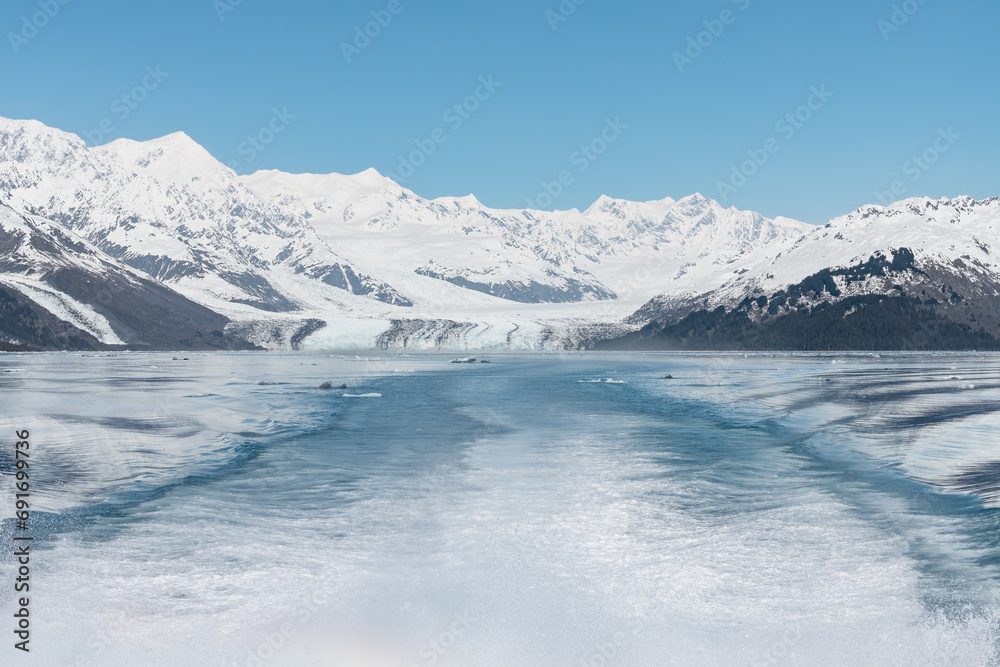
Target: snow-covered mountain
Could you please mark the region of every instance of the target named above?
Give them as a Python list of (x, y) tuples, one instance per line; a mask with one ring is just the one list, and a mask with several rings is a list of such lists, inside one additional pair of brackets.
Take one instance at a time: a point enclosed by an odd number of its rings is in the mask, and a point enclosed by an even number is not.
[(427, 200), (371, 170), (355, 175), (294, 175), (268, 171), (240, 178), (182, 132), (148, 142), (121, 140), (90, 149), (79, 137), (30, 121), (0, 120), (0, 189), (14, 208), (52, 220), (82, 236), (103, 252), (240, 324), (240, 331), (257, 344), (276, 344), (271, 332), (308, 327), (316, 332), (308, 341), (316, 345), (343, 345), (359, 338), (393, 344), (393, 332), (404, 331), (409, 344), (435, 345), (451, 338), (453, 344), (537, 346), (584, 322), (616, 322), (663, 289), (697, 292), (720, 285), (729, 272), (793, 242), (810, 228), (804, 224), (726, 208), (700, 196), (643, 203), (602, 198), (586, 211), (493, 210), (471, 197)]
[(121, 347), (145, 349), (251, 349), (251, 345), (224, 332), (230, 321), (225, 317), (189, 300), (160, 283), (117, 262), (79, 236), (46, 219), (21, 214), (0, 203), (0, 349), (23, 347), (69, 348), (88, 350)]
[(399, 281), (410, 282), (414, 273), (520, 303), (553, 303), (617, 299), (619, 291), (643, 291), (642, 271), (657, 268), (659, 288), (667, 281), (690, 286), (702, 285), (716, 275), (719, 267), (745, 260), (753, 253), (798, 238), (811, 227), (789, 220), (769, 221), (758, 214), (722, 208), (719, 204), (695, 194), (678, 202), (671, 200), (637, 203), (603, 197), (584, 213), (577, 211), (490, 210), (472, 196), (426, 200), (370, 170), (356, 176), (322, 176), (259, 172), (243, 180), (252, 190), (275, 205), (308, 217), (318, 234), (356, 263), (369, 265), (372, 271), (401, 270)]
[[(652, 325), (642, 334), (630, 336), (647, 340), (653, 346), (665, 335), (671, 342), (660, 340), (664, 346), (678, 347), (677, 333), (688, 326), (684, 339), (701, 346), (709, 332), (727, 327), (722, 321), (734, 313), (756, 326), (754, 336), (767, 329), (777, 333), (790, 326), (801, 327), (801, 316), (826, 308), (843, 316), (830, 335), (846, 336), (845, 329), (880, 326), (884, 331), (866, 336), (893, 336), (913, 347), (929, 346), (936, 336), (953, 339), (967, 336), (971, 347), (980, 331), (994, 338), (1000, 337), (1000, 198), (976, 201), (967, 196), (953, 199), (912, 198), (887, 206), (867, 206), (811, 231), (786, 249), (747, 266), (720, 287), (695, 296), (672, 293), (658, 295), (628, 319), (634, 325)], [(887, 308), (893, 310), (894, 334), (885, 333)], [(721, 309), (727, 312), (705, 319), (705, 314)], [(927, 319), (935, 319), (934, 331), (928, 331)], [(733, 330), (719, 338), (748, 332)], [(689, 326), (700, 317), (701, 325)]]
[[(56, 221), (82, 235), (110, 255), (213, 306), (241, 305), (268, 312), (297, 311), (311, 298), (317, 306), (342, 302), (340, 292), (366, 296), (392, 304), (407, 305), (407, 300), (386, 284), (357, 273), (321, 241), (304, 219), (263, 203), (241, 183), (238, 177), (182, 132), (144, 143), (124, 139), (91, 149), (78, 137), (33, 122), (0, 120), (0, 187), (9, 194), (14, 204)], [(312, 279), (315, 294), (301, 290), (302, 276)]]
[[(301, 346), (319, 348), (387, 346), (472, 348), (584, 346), (602, 338), (614, 338), (707, 309), (746, 309), (745, 320), (758, 322), (820, 303), (878, 294), (896, 296), (920, 286), (924, 302), (929, 290), (955, 289), (947, 317), (995, 327), (997, 309), (990, 310), (997, 282), (997, 200), (910, 200), (888, 207), (866, 207), (821, 228), (729, 208), (696, 194), (677, 200), (634, 202), (602, 197), (584, 212), (489, 209), (472, 196), (425, 199), (372, 170), (353, 175), (295, 175), (266, 170), (241, 178), (182, 132), (147, 142), (120, 140), (90, 148), (78, 137), (34, 122), (0, 119), (0, 187), (8, 226), (34, 225), (30, 238), (55, 238), (67, 263), (72, 252), (105, 268), (80, 270), (95, 277), (112, 270), (121, 279), (148, 281), (222, 319), (226, 334), (263, 347)], [(80, 299), (39, 276), (46, 258), (14, 259), (7, 246), (0, 246), (0, 281), (50, 316), (91, 336), (97, 344), (133, 344), (91, 298)], [(789, 299), (788, 291), (824, 272), (823, 289)], [(51, 289), (77, 301), (59, 307)]]

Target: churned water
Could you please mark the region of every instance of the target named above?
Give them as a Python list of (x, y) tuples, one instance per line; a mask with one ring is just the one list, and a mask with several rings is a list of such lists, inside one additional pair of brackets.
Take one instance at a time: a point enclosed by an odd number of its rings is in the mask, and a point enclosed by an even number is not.
[(30, 428), (33, 518), (31, 663), (37, 665), (593, 666), (634, 665), (989, 665), (998, 662), (1000, 573), (1000, 357), (993, 355), (496, 355), (489, 364), (449, 364), (449, 356), (253, 355), (0, 355), (0, 467), (3, 483), (0, 588), (4, 665), (13, 657), (14, 432)]

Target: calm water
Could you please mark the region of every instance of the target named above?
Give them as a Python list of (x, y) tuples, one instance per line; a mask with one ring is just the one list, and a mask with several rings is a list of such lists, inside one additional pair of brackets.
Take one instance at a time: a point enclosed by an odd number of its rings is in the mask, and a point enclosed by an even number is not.
[[(5, 355), (0, 355), (2, 544), (12, 537), (12, 432), (31, 429), (36, 541), (32, 575), (32, 665), (292, 665), (399, 666), (761, 664), (996, 665), (1000, 634), (1000, 357), (985, 355), (497, 355), (490, 364), (451, 365), (445, 356), (187, 355)], [(8, 546), (0, 557), (2, 617), (11, 619), (13, 569)], [(0, 648), (4, 665), (14, 655), (9, 638)], [(349, 389), (318, 390), (327, 379)]]

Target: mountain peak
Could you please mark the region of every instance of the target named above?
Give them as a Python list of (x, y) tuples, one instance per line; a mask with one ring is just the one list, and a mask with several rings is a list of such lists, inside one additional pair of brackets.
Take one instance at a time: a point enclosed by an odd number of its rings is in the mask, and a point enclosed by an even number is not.
[(195, 147), (204, 150), (196, 141), (183, 131), (178, 131), (144, 142), (148, 145), (158, 146), (166, 148), (188, 148)]
[(140, 165), (149, 173), (163, 182), (190, 182), (198, 178), (215, 180), (226, 168), (204, 148), (184, 132), (175, 132), (165, 136), (142, 142), (122, 138), (95, 148), (98, 152), (130, 165)]
[(634, 201), (626, 199), (616, 198), (603, 194), (584, 211), (597, 211), (616, 206), (629, 205), (664, 206), (671, 206), (677, 202), (671, 197), (666, 197), (662, 199), (643, 201)]
[(76, 146), (84, 146), (85, 142), (82, 138), (75, 134), (47, 126), (39, 121), (28, 119), (12, 119), (0, 116), (0, 133), (26, 136), (30, 142), (37, 144), (40, 138), (45, 138), (46, 142), (52, 138)]
[(0, 129), (6, 130), (28, 128), (39, 132), (46, 131), (52, 131), (53, 129), (36, 120), (30, 119), (14, 119), (0, 116)]
[(174, 157), (184, 157), (201, 161), (210, 161), (214, 163), (218, 162), (204, 147), (183, 131), (179, 131), (164, 136), (143, 142), (139, 142), (139, 146), (156, 151), (160, 150)]
[(393, 180), (381, 173), (372, 166), (360, 172), (346, 177), (358, 185), (368, 189), (375, 190), (396, 184)]
[(373, 167), (370, 167), (362, 171), (352, 175), (354, 178), (363, 179), (361, 178), (370, 179), (385, 179), (386, 177), (381, 174), (378, 170)]
[(678, 200), (678, 203), (693, 204), (697, 205), (702, 204), (712, 205), (713, 204), (721, 206), (713, 199), (705, 197), (699, 191)]
[[(869, 223), (874, 219), (884, 219), (902, 216), (918, 216), (929, 220), (946, 215), (951, 218), (975, 211), (995, 207), (999, 200), (995, 197), (978, 201), (967, 194), (955, 197), (947, 197), (933, 198), (925, 196), (912, 197), (887, 204), (869, 204), (860, 207), (845, 216), (837, 218), (832, 222), (845, 221), (849, 223), (865, 222)], [(945, 209), (948, 213), (942, 214), (940, 209)]]
[(470, 193), (468, 195), (459, 197), (455, 197), (449, 198), (452, 200), (465, 206), (470, 207), (482, 207), (481, 202), (474, 196), (476, 195)]

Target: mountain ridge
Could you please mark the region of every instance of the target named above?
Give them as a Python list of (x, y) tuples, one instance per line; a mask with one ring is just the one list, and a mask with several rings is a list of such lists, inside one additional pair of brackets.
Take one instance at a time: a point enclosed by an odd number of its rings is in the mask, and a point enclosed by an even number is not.
[[(182, 131), (143, 143), (122, 139), (92, 148), (76, 136), (36, 122), (0, 119), (0, 188), (8, 205), (76, 234), (110, 259), (226, 319), (248, 344), (279, 348), (300, 345), (316, 348), (389, 346), (458, 349), (583, 347), (702, 309), (734, 309), (747, 298), (774, 294), (824, 270), (842, 268), (903, 247), (916, 249), (916, 263), (954, 269), (963, 262), (977, 286), (965, 298), (988, 301), (997, 275), (999, 200), (911, 198), (888, 207), (864, 206), (821, 227), (724, 206), (699, 194), (636, 203), (603, 195), (585, 210), (551, 211), (488, 208), (472, 195), (425, 199), (371, 168), (355, 174), (289, 174), (270, 169), (239, 177)], [(24, 267), (0, 275), (15, 283)]]

